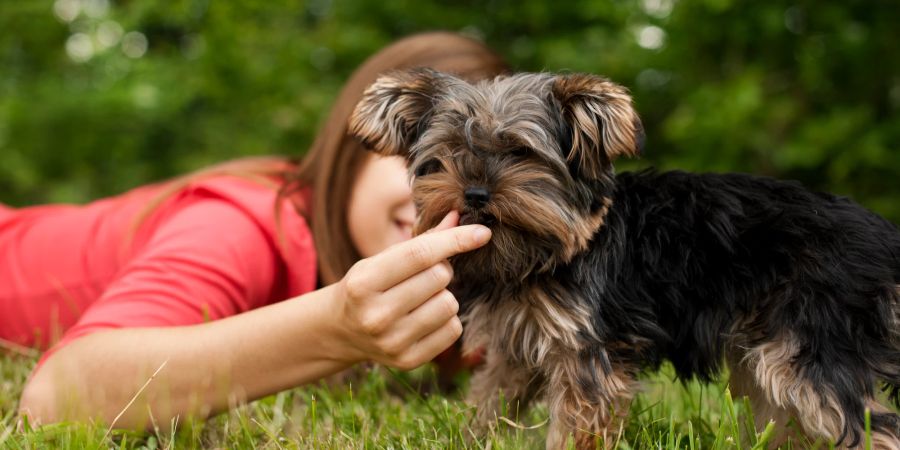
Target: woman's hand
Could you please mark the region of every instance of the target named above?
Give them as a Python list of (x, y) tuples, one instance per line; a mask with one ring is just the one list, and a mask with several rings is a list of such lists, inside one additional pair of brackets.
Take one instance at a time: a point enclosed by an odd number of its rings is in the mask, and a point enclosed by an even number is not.
[(338, 285), (335, 305), (339, 329), (336, 334), (342, 338), (349, 362), (369, 360), (404, 370), (410, 370), (432, 359), (458, 339), (462, 332), (462, 326), (457, 314), (459, 306), (454, 296), (446, 288), (454, 275), (447, 257), (479, 248), (489, 241), (491, 234), (489, 228), (479, 225), (456, 226), (459, 217), (456, 211), (450, 213), (434, 229), (410, 240), (393, 246), (374, 256), (360, 261), (352, 267)]

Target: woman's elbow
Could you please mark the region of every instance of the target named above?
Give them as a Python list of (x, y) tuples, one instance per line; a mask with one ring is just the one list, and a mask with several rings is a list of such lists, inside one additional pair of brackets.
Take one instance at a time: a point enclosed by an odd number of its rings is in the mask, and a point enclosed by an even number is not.
[(19, 404), (19, 416), (26, 417), (30, 424), (44, 424), (56, 422), (61, 420), (58, 414), (57, 396), (58, 388), (54, 383), (52, 377), (46, 376), (46, 371), (42, 371), (38, 370), (25, 385)]

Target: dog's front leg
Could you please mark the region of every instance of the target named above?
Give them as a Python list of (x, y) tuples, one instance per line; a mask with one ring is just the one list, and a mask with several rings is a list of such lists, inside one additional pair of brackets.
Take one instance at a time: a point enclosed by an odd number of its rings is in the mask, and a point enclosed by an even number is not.
[(550, 411), (550, 424), (546, 445), (548, 450), (566, 449), (570, 435), (574, 440), (575, 448), (581, 450), (601, 448), (613, 448), (622, 424), (627, 415), (632, 396), (633, 379), (624, 369), (614, 367), (611, 372), (605, 371), (594, 364), (577, 357), (562, 358), (554, 364), (547, 376), (546, 394)]
[(499, 417), (503, 416), (514, 421), (518, 420), (520, 412), (525, 411), (527, 405), (539, 389), (540, 378), (525, 369), (509, 363), (505, 355), (493, 349), (487, 349), (485, 362), (472, 376), (468, 398), (468, 402), (476, 408), (474, 420), (474, 426), (477, 432), (482, 433), (487, 431), (494, 427)]

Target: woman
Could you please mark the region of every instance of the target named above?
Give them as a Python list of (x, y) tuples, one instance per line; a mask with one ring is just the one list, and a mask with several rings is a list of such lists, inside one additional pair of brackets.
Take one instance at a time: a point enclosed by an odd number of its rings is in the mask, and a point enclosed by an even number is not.
[(410, 240), (410, 229), (415, 216), (403, 160), (372, 156), (347, 134), (346, 121), (366, 86), (387, 70), (424, 66), (456, 73), (471, 80), (495, 76), (506, 69), (502, 60), (479, 42), (448, 33), (430, 33), (403, 39), (369, 58), (348, 81), (306, 158), (299, 165), (277, 158), (234, 161), (165, 183), (140, 188), (123, 195), (82, 206), (46, 206), (0, 211), (0, 301), (0, 338), (18, 344), (48, 349), (27, 383), (20, 402), (20, 412), (39, 422), (98, 418), (109, 423), (122, 412), (115, 427), (146, 428), (150, 414), (159, 425), (178, 415), (209, 416), (238, 401), (252, 400), (333, 374), (364, 360), (408, 370), (428, 361), (453, 343), (461, 333), (455, 298), (445, 289), (452, 275), (446, 257), (482, 246), (490, 239), (489, 229), (477, 225), (456, 227), (457, 215), (452, 211), (434, 231)]

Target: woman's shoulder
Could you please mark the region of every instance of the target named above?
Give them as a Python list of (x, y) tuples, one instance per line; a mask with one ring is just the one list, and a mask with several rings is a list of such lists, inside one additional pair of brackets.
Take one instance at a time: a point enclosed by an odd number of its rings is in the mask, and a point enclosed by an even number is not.
[(267, 242), (284, 269), (288, 282), (287, 294), (291, 296), (314, 290), (316, 282), (316, 252), (311, 231), (306, 219), (298, 210), (304, 210), (310, 199), (309, 189), (304, 189), (289, 197), (278, 195), (279, 187), (277, 183), (231, 175), (215, 175), (189, 182), (162, 204), (152, 217), (148, 217), (145, 240), (151, 242), (150, 236), (163, 227), (191, 230), (197, 239), (217, 241), (220, 233), (228, 233), (232, 222), (253, 223), (253, 227)]
[(273, 181), (253, 179), (230, 175), (217, 175), (193, 181), (186, 185), (181, 196), (199, 198), (216, 198), (229, 203), (244, 210), (255, 218), (269, 222), (274, 225), (276, 211), (292, 214), (281, 214), (284, 220), (296, 220), (305, 224), (305, 218), (297, 211), (298, 207), (303, 210), (311, 197), (308, 189), (304, 189), (291, 196), (279, 196), (279, 183)]

